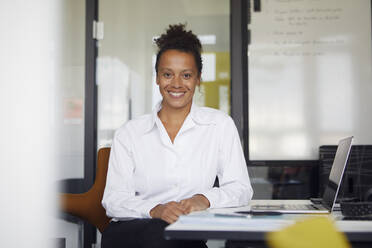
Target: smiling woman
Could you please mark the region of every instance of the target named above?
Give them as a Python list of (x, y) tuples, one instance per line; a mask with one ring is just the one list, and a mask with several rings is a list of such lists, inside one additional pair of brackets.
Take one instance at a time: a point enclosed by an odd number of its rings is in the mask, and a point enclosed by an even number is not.
[[(219, 110), (197, 106), (192, 102), (196, 86), (200, 84), (202, 66), (200, 41), (192, 32), (185, 30), (185, 25), (180, 24), (171, 26), (156, 42), (159, 49), (156, 61), (156, 82), (163, 98), (154, 109), (152, 113), (127, 122), (115, 132), (111, 151), (106, 186), (102, 202), (106, 212), (113, 220), (102, 235), (102, 247), (206, 247), (205, 241), (171, 241), (163, 239), (163, 230), (170, 223), (177, 221), (179, 216), (206, 209), (246, 205), (252, 197), (252, 190), (238, 133), (231, 117)], [(212, 187), (217, 175), (219, 179), (220, 188)]]
[(159, 48), (156, 60), (155, 69), (157, 73), (156, 82), (159, 86), (160, 92), (163, 98), (162, 103), (162, 108), (158, 114), (173, 144), (175, 138), (191, 108), (193, 98), (196, 86), (200, 86), (200, 80), (202, 67), (201, 50), (202, 50), (200, 41), (191, 31), (187, 32), (183, 24), (170, 26), (166, 33), (155, 41)]
[[(201, 50), (202, 50), (200, 41), (191, 31), (187, 32), (184, 30), (185, 26), (181, 24), (179, 25), (174, 25), (169, 27), (166, 34), (164, 34), (155, 41), (159, 48), (156, 59), (155, 69), (157, 73), (156, 81), (159, 86), (160, 91), (163, 98), (163, 110), (166, 111), (170, 108), (182, 109), (183, 111), (188, 113), (190, 110), (195, 89), (195, 87), (200, 85), (200, 80), (202, 68)], [(164, 111), (160, 111), (161, 115)]]
[(183, 52), (174, 49), (170, 49), (163, 53), (159, 62), (158, 67), (157, 79), (156, 80), (163, 98), (162, 103), (162, 108), (158, 114), (160, 119), (163, 123), (172, 141), (173, 142), (185, 118), (190, 111), (196, 86), (200, 84), (200, 74), (197, 69), (193, 55), (191, 53)]

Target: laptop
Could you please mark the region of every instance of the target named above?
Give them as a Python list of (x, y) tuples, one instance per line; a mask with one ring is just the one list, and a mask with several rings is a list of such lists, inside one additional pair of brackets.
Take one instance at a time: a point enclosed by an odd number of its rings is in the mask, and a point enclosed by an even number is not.
[(287, 204), (286, 201), (290, 202), (290, 200), (280, 200), (280, 204), (276, 204), (271, 202), (267, 204), (263, 205), (263, 204), (252, 205), (250, 211), (253, 213), (263, 213), (267, 212), (276, 213), (320, 213), (332, 213), (340, 187), (342, 180), (343, 174), (345, 170), (347, 162), (351, 148), (353, 137), (351, 136), (343, 139), (339, 141), (337, 149), (330, 173), (328, 182), (325, 188), (324, 194), (319, 203), (315, 203), (309, 200), (307, 202), (300, 204)]

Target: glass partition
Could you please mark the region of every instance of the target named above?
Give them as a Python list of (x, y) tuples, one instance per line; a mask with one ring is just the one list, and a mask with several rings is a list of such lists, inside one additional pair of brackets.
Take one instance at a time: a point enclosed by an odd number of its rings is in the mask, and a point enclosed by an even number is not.
[[(70, 0), (60, 2), (59, 17), (59, 26), (54, 28), (57, 30), (59, 39), (58, 48), (56, 52), (60, 62), (58, 65), (57, 89), (55, 99), (58, 110), (55, 114), (55, 121), (58, 127), (57, 153), (57, 178), (60, 183), (60, 192), (75, 193), (79, 192), (68, 192), (70, 187), (76, 190), (82, 191), (84, 172), (84, 122), (85, 62), (85, 43), (86, 5), (84, 0)], [(66, 246), (70, 248), (82, 247), (83, 243), (83, 223), (78, 218), (62, 215), (63, 217), (56, 219), (57, 230), (56, 237), (61, 237), (65, 238)]]
[(301, 1), (291, 1), (272, 0), (262, 1), (261, 12), (252, 12), (250, 28), (252, 40), (249, 49), (249, 127), (249, 156), (251, 160), (305, 160), (318, 159), (320, 145), (337, 144), (339, 139), (351, 135), (355, 135), (355, 144), (372, 144), (372, 135), (370, 131), (372, 106), (371, 95), (372, 90), (371, 79), (371, 1), (328, 0), (316, 1), (309, 0)]
[(318, 170), (319, 147), (323, 145), (336, 145), (340, 139), (351, 135), (355, 137), (354, 144), (372, 144), (371, 125), (372, 100), (370, 96), (372, 91), (371, 76), (371, 1), (328, 0), (316, 1), (309, 0), (295, 1), (268, 0), (261, 2), (260, 10), (251, 7), (251, 22), (248, 27), (251, 33), (251, 42), (248, 49), (249, 101), (249, 122), (245, 126), (249, 131), (249, 147), (250, 173), (256, 198), (306, 198), (318, 194)]

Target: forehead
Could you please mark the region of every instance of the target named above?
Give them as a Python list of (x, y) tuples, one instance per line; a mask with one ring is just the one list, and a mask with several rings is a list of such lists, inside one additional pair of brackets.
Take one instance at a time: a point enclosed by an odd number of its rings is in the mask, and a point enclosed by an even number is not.
[(192, 53), (172, 49), (165, 51), (161, 56), (159, 60), (159, 69), (184, 69), (197, 70), (196, 66), (195, 59)]

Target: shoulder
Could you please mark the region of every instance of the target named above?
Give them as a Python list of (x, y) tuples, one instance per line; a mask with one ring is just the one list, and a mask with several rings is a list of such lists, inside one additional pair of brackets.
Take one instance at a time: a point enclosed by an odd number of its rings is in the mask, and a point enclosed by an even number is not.
[(203, 124), (214, 124), (220, 126), (226, 125), (226, 123), (233, 122), (232, 118), (229, 115), (222, 111), (213, 108), (205, 107), (197, 107), (195, 111), (194, 116), (197, 122), (199, 122)]
[(124, 139), (130, 138), (135, 138), (141, 135), (147, 131), (153, 124), (153, 119), (151, 114), (147, 114), (134, 118), (136, 119), (129, 120), (122, 125), (121, 127), (116, 130), (115, 134), (115, 138)]

